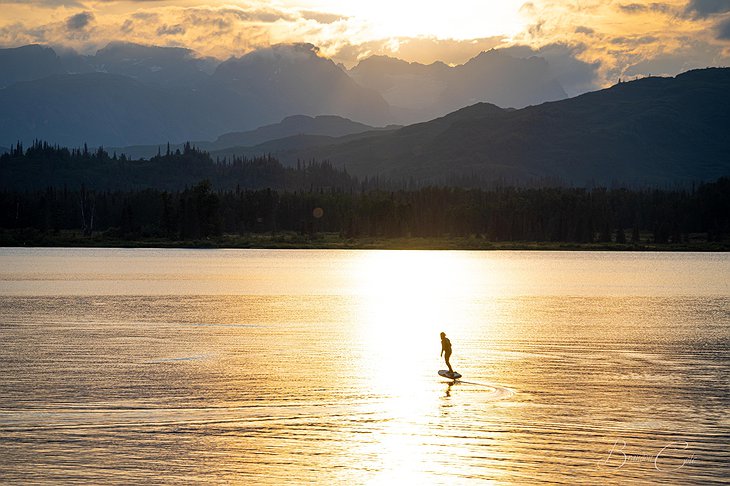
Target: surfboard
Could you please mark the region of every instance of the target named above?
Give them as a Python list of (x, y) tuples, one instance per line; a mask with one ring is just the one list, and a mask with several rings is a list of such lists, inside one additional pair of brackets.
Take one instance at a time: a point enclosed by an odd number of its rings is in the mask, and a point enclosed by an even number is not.
[(457, 372), (452, 373), (447, 370), (439, 370), (438, 373), (440, 376), (451, 379), (458, 379), (462, 377), (462, 375)]

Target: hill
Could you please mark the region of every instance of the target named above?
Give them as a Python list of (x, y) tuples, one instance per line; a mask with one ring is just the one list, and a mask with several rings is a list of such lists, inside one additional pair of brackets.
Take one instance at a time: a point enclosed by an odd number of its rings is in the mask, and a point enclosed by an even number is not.
[[(253, 130), (244, 132), (232, 132), (219, 136), (214, 142), (204, 141), (197, 141), (192, 144), (199, 149), (212, 152), (216, 155), (273, 153), (283, 149), (303, 148), (308, 146), (333, 144), (338, 137), (383, 130), (392, 130), (400, 127), (394, 126), (377, 128), (334, 115), (322, 115), (314, 117), (303, 115), (295, 115), (284, 118), (281, 122), (263, 126)], [(155, 156), (159, 151), (166, 149), (167, 143), (156, 143), (156, 144), (119, 147), (109, 147), (108, 150), (134, 158), (147, 158)], [(170, 150), (183, 149), (185, 144), (170, 144)]]
[(342, 117), (333, 115), (322, 115), (314, 117), (303, 115), (295, 115), (284, 118), (281, 122), (260, 127), (254, 130), (245, 132), (233, 132), (219, 136), (213, 145), (217, 149), (236, 146), (251, 146), (260, 144), (268, 141), (296, 135), (321, 135), (333, 137), (337, 137), (374, 130), (374, 127)]
[(408, 126), (396, 131), (353, 141), (343, 141), (330, 145), (278, 153), (282, 160), (290, 162), (296, 159), (327, 159), (356, 175), (416, 180), (421, 183), (442, 182), (462, 178), (491, 182), (503, 180), (523, 183), (530, 181), (556, 181), (580, 185), (599, 183), (672, 184), (678, 182), (712, 180), (730, 173), (730, 138), (727, 134), (730, 123), (730, 68), (713, 68), (687, 72), (672, 78), (646, 78), (568, 99), (515, 110), (504, 110), (489, 104), (477, 104), (429, 122)]

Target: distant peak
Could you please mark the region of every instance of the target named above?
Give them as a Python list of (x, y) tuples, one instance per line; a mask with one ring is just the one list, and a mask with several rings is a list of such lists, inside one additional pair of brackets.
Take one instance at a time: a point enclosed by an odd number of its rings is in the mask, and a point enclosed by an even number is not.
[(313, 120), (314, 118), (308, 115), (296, 114), (298, 115), (291, 115), (286, 117), (281, 120), (281, 123), (296, 122)]
[(29, 44), (25, 45), (16, 47), (4, 48), (0, 48), (0, 51), (8, 52), (25, 53), (35, 53), (56, 52), (51, 46), (39, 44)]
[(319, 57), (319, 48), (310, 43), (284, 43), (280, 44), (276, 44), (269, 47), (258, 49), (243, 56), (244, 57), (254, 56), (255, 57), (278, 56), (295, 55), (309, 57)]
[(511, 111), (511, 109), (502, 108), (494, 104), (486, 102), (481, 102), (459, 109), (451, 114), (469, 114), (473, 115), (478, 114), (486, 114), (501, 113), (507, 111)]
[(96, 54), (99, 55), (109, 54), (114, 55), (122, 53), (126, 55), (131, 54), (138, 55), (142, 55), (154, 53), (173, 53), (185, 56), (193, 55), (195, 53), (191, 49), (179, 47), (169, 47), (152, 45), (148, 45), (123, 41), (111, 41), (104, 47), (98, 50)]
[(476, 59), (488, 57), (511, 57), (506, 53), (497, 49), (493, 48), (488, 50), (479, 52), (477, 55), (471, 59)]
[(280, 44), (272, 45), (272, 49), (277, 50), (286, 50), (300, 52), (313, 53), (319, 55), (320, 49), (313, 44), (309, 43), (284, 43)]
[(374, 55), (360, 61), (355, 67), (356, 68), (360, 66), (384, 65), (391, 66), (400, 66), (417, 65), (420, 63), (411, 63), (407, 61), (397, 58), (391, 56), (383, 55)]
[(129, 41), (113, 40), (108, 43), (102, 48), (100, 50), (117, 48), (126, 47), (135, 47), (139, 48), (148, 47), (152, 47), (152, 45), (147, 45), (133, 42)]
[(315, 116), (315, 119), (324, 120), (339, 120), (348, 121), (348, 122), (352, 121), (351, 119), (337, 115), (333, 115), (329, 114), (330, 115), (319, 115)]
[(137, 43), (122, 41), (111, 41), (102, 48), (97, 50), (96, 55), (100, 54), (123, 50), (138, 50), (153, 49), (157, 46), (149, 45), (145, 45)]
[(708, 68), (693, 69), (679, 74), (674, 78), (681, 79), (701, 78), (706, 79), (711, 78), (726, 79), (730, 74), (730, 67), (706, 67)]
[(406, 61), (392, 56), (384, 55), (373, 55), (360, 62), (391, 62), (406, 63)]
[(355, 123), (359, 123), (343, 116), (328, 114), (312, 116), (300, 114), (296, 115), (291, 115), (286, 117), (280, 122), (281, 124), (300, 123), (312, 122), (316, 121), (325, 122), (332, 122)]
[(51, 47), (45, 45), (37, 44), (30, 44), (13, 48), (9, 49), (24, 50), (34, 50), (39, 51), (49, 49), (51, 49)]

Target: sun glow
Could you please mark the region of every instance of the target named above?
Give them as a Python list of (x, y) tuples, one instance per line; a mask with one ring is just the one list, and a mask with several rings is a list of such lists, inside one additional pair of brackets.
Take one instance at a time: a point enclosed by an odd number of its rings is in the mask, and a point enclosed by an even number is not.
[(440, 347), (439, 332), (444, 331), (457, 336), (467, 317), (463, 312), (464, 293), (474, 286), (476, 277), (468, 265), (469, 260), (454, 252), (384, 251), (380, 252), (370, 252), (364, 257), (356, 274), (358, 294), (363, 299), (362, 332), (366, 335), (361, 338), (366, 344), (371, 370), (375, 375), (386, 376), (390, 373), (408, 374), (412, 376), (420, 376), (426, 370), (430, 373), (445, 366), (439, 356)]
[(348, 18), (351, 22), (360, 24), (363, 35), (374, 39), (396, 37), (434, 37), (444, 39), (470, 39), (504, 35), (511, 36), (525, 29), (525, 21), (520, 12), (523, 0), (501, 0), (495, 1), (473, 0), (459, 0), (447, 3), (433, 0), (371, 0), (367, 2), (354, 1), (320, 0), (303, 2), (296, 0), (292, 2), (294, 6), (305, 6), (329, 12), (336, 12)]
[[(435, 371), (446, 368), (440, 353), (439, 332), (444, 331), (460, 344), (474, 320), (468, 309), (470, 299), (481, 296), (494, 276), (486, 275), (474, 266), (473, 256), (466, 252), (392, 251), (363, 252), (360, 262), (352, 269), (353, 290), (359, 301), (358, 330), (362, 350), (359, 366), (367, 382), (366, 387), (377, 400), (382, 422), (371, 442), (357, 450), (361, 456), (371, 458), (380, 472), (371, 478), (370, 484), (412, 483), (417, 484), (430, 482), (420, 469), (423, 463), (429, 463), (440, 454), (437, 446), (424, 442), (423, 425), (443, 413), (448, 404), (449, 385), (440, 381)], [(460, 365), (457, 357), (451, 361), (456, 368)], [(368, 412), (373, 405), (365, 404), (364, 411)]]

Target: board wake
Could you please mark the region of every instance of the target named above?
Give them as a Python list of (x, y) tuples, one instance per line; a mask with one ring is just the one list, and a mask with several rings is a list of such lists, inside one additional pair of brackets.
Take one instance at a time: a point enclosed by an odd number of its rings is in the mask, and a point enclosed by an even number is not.
[(443, 377), (453, 380), (453, 383), (475, 385), (489, 389), (488, 394), (485, 398), (491, 401), (496, 400), (501, 400), (510, 398), (515, 395), (515, 391), (509, 388), (493, 384), (487, 384), (461, 380), (462, 375), (458, 373), (451, 374), (448, 370), (439, 370), (438, 374)]

